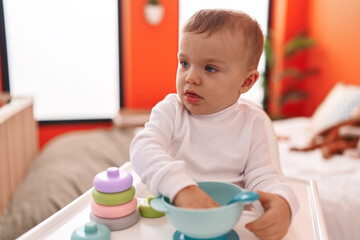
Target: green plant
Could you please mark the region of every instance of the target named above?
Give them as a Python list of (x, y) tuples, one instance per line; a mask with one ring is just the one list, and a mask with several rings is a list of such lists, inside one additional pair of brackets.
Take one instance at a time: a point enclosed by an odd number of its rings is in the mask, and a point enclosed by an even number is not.
[[(270, 37), (266, 37), (264, 45), (264, 53), (266, 57), (266, 63), (268, 68), (268, 72), (271, 72), (271, 81), (275, 84), (286, 81), (286, 84), (283, 85), (282, 93), (277, 103), (280, 108), (286, 104), (290, 102), (294, 102), (308, 98), (308, 92), (298, 89), (298, 84), (302, 81), (308, 77), (317, 73), (318, 72), (317, 68), (300, 69), (297, 67), (289, 67), (278, 70), (274, 72), (277, 62), (272, 46)], [(286, 61), (290, 60), (296, 56), (300, 53), (305, 51), (313, 47), (316, 43), (314, 39), (310, 37), (305, 33), (301, 33), (296, 36), (288, 41), (284, 46), (283, 51), (283, 55), (278, 57), (282, 57)], [(263, 76), (267, 85), (265, 89), (268, 89), (269, 81), (269, 74)], [(269, 93), (267, 90), (265, 97), (267, 100), (269, 97)], [(276, 117), (282, 117), (281, 115)]]
[(314, 46), (315, 44), (315, 40), (310, 37), (308, 37), (306, 33), (300, 33), (300, 34), (291, 39), (290, 41), (286, 43), (284, 51), (285, 53), (285, 57), (289, 58), (290, 57), (296, 54), (297, 52), (302, 51), (306, 49), (308, 49)]
[(159, 1), (157, 0), (149, 0), (149, 2), (147, 3), (154, 5), (160, 4), (159, 3)]

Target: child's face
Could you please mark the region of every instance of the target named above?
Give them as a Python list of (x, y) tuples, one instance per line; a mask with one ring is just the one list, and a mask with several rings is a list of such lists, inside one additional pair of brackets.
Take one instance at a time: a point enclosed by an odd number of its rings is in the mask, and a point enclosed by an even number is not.
[(242, 93), (246, 92), (253, 84), (247, 80), (255, 75), (254, 83), (257, 80), (258, 74), (257, 70), (249, 71), (246, 67), (246, 63), (242, 47), (243, 46), (239, 46), (239, 38), (227, 34), (215, 33), (208, 37), (204, 34), (191, 33), (187, 32), (182, 34), (179, 45), (177, 77), (176, 86), (177, 84), (177, 92), (182, 102), (189, 111), (196, 114), (212, 114), (224, 109), (236, 102)]

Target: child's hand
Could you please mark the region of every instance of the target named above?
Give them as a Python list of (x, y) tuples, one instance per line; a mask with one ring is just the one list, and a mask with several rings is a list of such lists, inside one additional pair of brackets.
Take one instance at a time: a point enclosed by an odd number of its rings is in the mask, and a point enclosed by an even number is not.
[(264, 208), (265, 213), (258, 219), (250, 223), (246, 224), (246, 228), (253, 232), (259, 239), (266, 240), (276, 240), (281, 239), (285, 236), (288, 231), (290, 224), (291, 217), (291, 213), (290, 208), (286, 200), (280, 196), (276, 194), (267, 193), (259, 191), (258, 192), (260, 196), (259, 200)]
[(173, 202), (175, 206), (186, 208), (206, 208), (219, 207), (220, 205), (213, 200), (210, 196), (198, 187), (194, 185), (186, 187), (185, 187), (176, 194)]

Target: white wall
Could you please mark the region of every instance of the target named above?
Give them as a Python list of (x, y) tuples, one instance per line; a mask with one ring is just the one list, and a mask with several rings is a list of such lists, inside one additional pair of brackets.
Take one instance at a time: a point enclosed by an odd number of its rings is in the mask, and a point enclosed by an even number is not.
[(119, 52), (118, 29), (118, 4), (116, 0), (3, 0), (4, 8), (7, 47), (8, 53), (10, 93), (15, 96), (30, 95), (34, 97), (34, 107), (36, 120), (100, 119), (113, 117), (119, 109)]

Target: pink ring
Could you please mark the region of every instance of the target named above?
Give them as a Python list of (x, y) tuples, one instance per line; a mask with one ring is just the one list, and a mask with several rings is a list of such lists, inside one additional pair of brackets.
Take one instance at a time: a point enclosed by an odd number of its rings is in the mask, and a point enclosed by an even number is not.
[(91, 208), (93, 212), (97, 217), (106, 218), (120, 218), (128, 215), (134, 212), (137, 208), (137, 198), (133, 198), (132, 200), (126, 203), (119, 205), (110, 206), (106, 206), (98, 204), (93, 200), (91, 202)]

